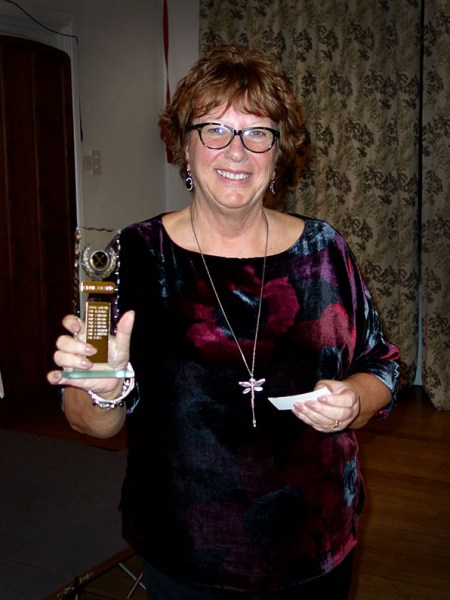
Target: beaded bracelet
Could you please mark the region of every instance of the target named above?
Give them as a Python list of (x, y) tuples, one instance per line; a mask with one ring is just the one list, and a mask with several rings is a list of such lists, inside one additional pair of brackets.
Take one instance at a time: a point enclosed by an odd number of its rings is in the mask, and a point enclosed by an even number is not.
[[(91, 400), (92, 405), (104, 410), (110, 410), (118, 407), (122, 407), (126, 405), (125, 400), (130, 394), (135, 387), (135, 376), (124, 379), (122, 388), (121, 393), (119, 397), (113, 400), (106, 400), (102, 398), (97, 394), (91, 390), (86, 390)], [(128, 365), (127, 369), (131, 369), (131, 365)]]

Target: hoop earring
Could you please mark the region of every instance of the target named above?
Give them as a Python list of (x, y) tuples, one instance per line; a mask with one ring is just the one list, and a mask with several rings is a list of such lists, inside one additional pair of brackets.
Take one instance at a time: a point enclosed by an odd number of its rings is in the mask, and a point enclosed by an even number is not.
[(270, 190), (273, 195), (275, 195), (275, 173), (274, 173), (270, 182), (269, 187)]
[(192, 192), (194, 188), (194, 181), (191, 173), (188, 169), (186, 172), (185, 180), (185, 184), (188, 191)]

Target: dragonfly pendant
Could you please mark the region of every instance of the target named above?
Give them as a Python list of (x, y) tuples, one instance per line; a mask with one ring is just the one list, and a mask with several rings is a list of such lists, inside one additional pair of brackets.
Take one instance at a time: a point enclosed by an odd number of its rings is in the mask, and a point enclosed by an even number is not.
[(244, 388), (242, 392), (244, 394), (251, 393), (251, 399), (252, 419), (253, 427), (256, 427), (255, 408), (255, 392), (259, 392), (263, 390), (263, 385), (265, 382), (265, 378), (257, 380), (253, 377), (249, 377), (251, 378), (247, 381), (242, 381), (238, 383)]

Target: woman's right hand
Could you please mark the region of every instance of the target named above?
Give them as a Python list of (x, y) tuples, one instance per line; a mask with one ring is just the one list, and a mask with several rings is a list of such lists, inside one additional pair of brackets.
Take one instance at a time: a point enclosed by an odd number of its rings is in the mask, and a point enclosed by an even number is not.
[[(79, 370), (88, 370), (95, 365), (90, 359), (96, 354), (96, 349), (85, 341), (85, 323), (78, 317), (74, 315), (67, 315), (63, 320), (63, 326), (71, 335), (66, 334), (59, 337), (56, 343), (57, 350), (54, 354), (55, 364), (63, 369), (73, 368)], [(120, 395), (123, 380), (112, 378), (71, 378), (63, 377), (61, 370), (51, 370), (46, 377), (51, 385), (69, 385), (74, 388), (85, 390), (89, 389), (105, 399), (113, 399)], [(109, 340), (109, 362), (119, 369), (125, 368), (129, 361), (129, 354), (130, 340), (134, 322), (134, 311), (128, 311), (119, 319), (116, 335)]]
[[(101, 438), (108, 438), (119, 432), (125, 422), (126, 412), (125, 407), (118, 407), (113, 410), (105, 410), (93, 405), (91, 399), (85, 391), (90, 390), (105, 400), (114, 400), (121, 395), (123, 384), (123, 379), (110, 378), (68, 378), (63, 376), (61, 370), (51, 370), (46, 377), (51, 385), (66, 385), (64, 393), (64, 413), (72, 428), (81, 433)], [(88, 370), (94, 366), (90, 358), (94, 356), (96, 349), (85, 342), (85, 324), (81, 319), (73, 315), (68, 315), (63, 320), (63, 325), (70, 334), (60, 336), (56, 343), (57, 350), (54, 355), (55, 364), (63, 369), (71, 368)], [(118, 322), (116, 335), (109, 340), (109, 361), (118, 368), (124, 368), (129, 360), (129, 352), (131, 335), (134, 323), (134, 311), (127, 311)]]

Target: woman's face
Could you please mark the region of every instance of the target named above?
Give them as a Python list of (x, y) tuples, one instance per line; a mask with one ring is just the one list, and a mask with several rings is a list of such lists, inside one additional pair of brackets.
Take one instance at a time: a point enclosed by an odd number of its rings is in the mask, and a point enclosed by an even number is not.
[[(240, 138), (237, 134), (228, 146), (219, 150), (204, 147), (197, 131), (193, 130), (188, 134), (186, 150), (187, 165), (192, 174), (195, 186), (194, 191), (196, 200), (211, 203), (226, 208), (234, 208), (247, 207), (261, 203), (274, 172), (278, 149), (276, 142), (269, 151), (262, 153), (254, 153), (245, 148)], [(226, 110), (220, 107), (192, 121), (193, 125), (202, 123), (215, 122), (228, 126), (235, 130), (239, 130), (251, 127), (265, 127), (276, 128), (274, 122), (269, 118), (241, 112), (232, 108)]]

